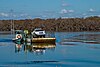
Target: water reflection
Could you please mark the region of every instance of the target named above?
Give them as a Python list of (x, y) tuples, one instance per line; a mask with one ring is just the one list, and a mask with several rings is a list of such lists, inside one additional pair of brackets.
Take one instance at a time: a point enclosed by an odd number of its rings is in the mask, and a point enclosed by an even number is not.
[(17, 42), (19, 43), (15, 43), (15, 53), (23, 51), (27, 53), (28, 52), (34, 53), (38, 55), (41, 55), (45, 53), (47, 49), (48, 50), (55, 50), (56, 44), (55, 43), (51, 44), (53, 43), (23, 43)]
[(63, 45), (76, 45), (76, 43), (80, 43), (93, 44), (100, 44), (100, 34), (81, 34), (70, 38), (66, 38), (61, 41), (60, 43)]

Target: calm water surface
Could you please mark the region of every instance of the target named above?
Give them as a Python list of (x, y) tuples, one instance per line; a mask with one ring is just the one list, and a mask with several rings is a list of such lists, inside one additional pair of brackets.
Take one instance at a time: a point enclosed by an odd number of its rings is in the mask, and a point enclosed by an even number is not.
[(51, 44), (43, 43), (45, 44), (37, 43), (39, 44), (33, 43), (22, 43), (24, 44), (18, 43), (16, 44), (12, 42), (12, 38), (15, 36), (8, 34), (0, 34), (0, 66), (15, 67), (89, 67), (87, 66), (96, 67), (100, 67), (100, 32), (56, 32), (55, 35), (56, 39), (56, 43), (55, 44)]

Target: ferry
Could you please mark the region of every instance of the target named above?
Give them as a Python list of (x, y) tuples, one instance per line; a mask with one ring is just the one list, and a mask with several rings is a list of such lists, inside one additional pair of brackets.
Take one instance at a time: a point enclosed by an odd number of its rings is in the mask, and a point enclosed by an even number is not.
[(31, 33), (32, 34), (28, 34), (28, 30), (23, 30), (25, 31), (20, 30), (16, 30), (15, 33), (15, 38), (12, 40), (15, 42), (26, 42), (39, 43), (55, 43), (56, 39), (55, 37), (46, 37), (46, 32), (40, 28), (38, 28), (34, 29)]

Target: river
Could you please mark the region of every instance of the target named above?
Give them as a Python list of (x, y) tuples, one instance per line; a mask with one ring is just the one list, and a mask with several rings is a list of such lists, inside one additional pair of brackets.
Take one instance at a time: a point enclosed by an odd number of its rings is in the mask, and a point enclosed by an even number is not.
[(55, 44), (49, 44), (45, 43), (45, 44), (40, 43), (38, 44), (34, 43), (30, 44), (31, 43), (27, 43), (19, 44), (21, 43), (16, 44), (12, 42), (12, 38), (14, 38), (14, 35), (8, 34), (0, 34), (0, 66), (15, 67), (90, 67), (88, 66), (95, 67), (100, 67), (100, 32), (55, 32), (56, 41)]

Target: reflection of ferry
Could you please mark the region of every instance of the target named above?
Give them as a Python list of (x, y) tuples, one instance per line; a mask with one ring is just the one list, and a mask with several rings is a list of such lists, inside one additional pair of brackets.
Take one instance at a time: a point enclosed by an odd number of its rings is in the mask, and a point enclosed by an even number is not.
[[(36, 54), (42, 54), (46, 52), (44, 51), (51, 49), (49, 50), (54, 50), (56, 46), (56, 44), (46, 43), (31, 43), (33, 44), (29, 43), (25, 43), (23, 44), (19, 44), (21, 45), (17, 44), (17, 46), (16, 44), (15, 51), (18, 52), (22, 50), (24, 50), (26, 52), (32, 52)], [(20, 46), (20, 47), (19, 48), (19, 46)], [(22, 49), (22, 47), (23, 47), (23, 48)]]
[(33, 52), (37, 54), (41, 54), (45, 53), (46, 49), (48, 49), (49, 51), (49, 49), (53, 50), (56, 46), (55, 44), (41, 43), (34, 43), (31, 45), (26, 45), (24, 51), (26, 51)]

